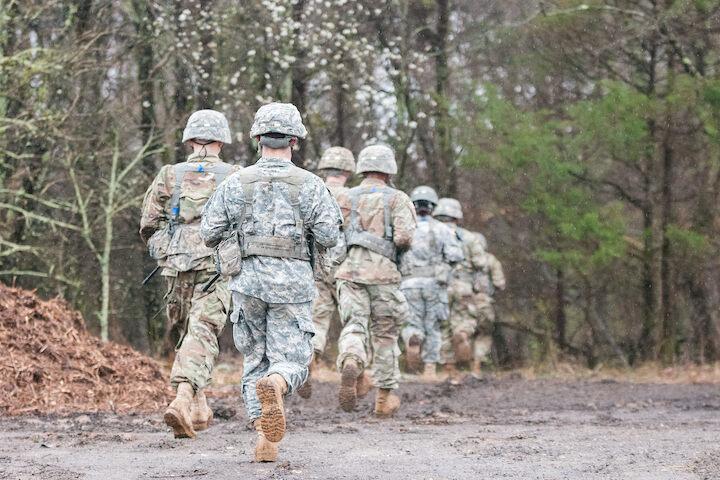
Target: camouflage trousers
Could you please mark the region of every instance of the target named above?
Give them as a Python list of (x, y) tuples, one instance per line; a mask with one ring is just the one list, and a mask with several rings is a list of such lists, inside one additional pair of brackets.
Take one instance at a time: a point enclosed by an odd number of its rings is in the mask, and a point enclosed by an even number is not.
[(312, 359), (313, 351), (312, 339), (315, 334), (311, 316), (312, 302), (306, 302), (290, 304), (265, 302), (260, 299), (237, 292), (232, 292), (234, 308), (231, 318), (235, 346), (244, 357), (242, 385), (242, 394), (249, 420), (260, 417), (261, 409), (256, 392), (256, 384), (258, 380), (272, 374), (279, 374), (284, 378), (288, 386), (288, 394), (292, 393), (306, 382), (308, 375), (308, 367)]
[(204, 271), (178, 272), (176, 277), (167, 277), (168, 291), (166, 296), (169, 325), (180, 325), (181, 336), (177, 348), (170, 376), (171, 384), (175, 389), (179, 383), (190, 382), (195, 390), (203, 389), (210, 381), (213, 368), (219, 352), (218, 338), (224, 328), (229, 310), (230, 295), (225, 281), (217, 281), (209, 292), (202, 292), (203, 285), (212, 277), (212, 272)]
[(443, 324), (442, 331), (441, 363), (455, 363), (452, 339), (453, 335), (459, 332), (465, 332), (473, 344), (474, 356), (476, 360), (485, 360), (491, 351), (492, 343), (492, 332), (495, 314), (491, 299), (487, 294), (474, 292), (470, 283), (454, 281), (450, 283), (449, 292), (450, 308), (449, 321)]
[(441, 344), (442, 340), (441, 325), (448, 320), (448, 302), (447, 291), (436, 284), (423, 288), (403, 288), (402, 291), (408, 303), (410, 314), (407, 322), (402, 328), (402, 339), (406, 346), (413, 336), (417, 336), (422, 341), (422, 359), (424, 363), (438, 363), (440, 359)]
[(342, 368), (343, 363), (348, 359), (356, 360), (362, 370), (369, 365), (375, 386), (384, 389), (397, 389), (400, 377), (399, 362), (400, 350), (398, 344), (400, 326), (406, 322), (409, 315), (408, 304), (398, 284), (367, 285), (346, 281), (338, 281), (338, 293), (340, 316), (343, 327), (339, 340), (339, 353), (337, 361), (338, 370)]
[(312, 314), (313, 321), (315, 328), (315, 335), (313, 339), (314, 350), (318, 355), (322, 353), (326, 346), (328, 333), (338, 311), (338, 307), (337, 294), (334, 283), (330, 283), (323, 281), (316, 281), (317, 295), (313, 303)]

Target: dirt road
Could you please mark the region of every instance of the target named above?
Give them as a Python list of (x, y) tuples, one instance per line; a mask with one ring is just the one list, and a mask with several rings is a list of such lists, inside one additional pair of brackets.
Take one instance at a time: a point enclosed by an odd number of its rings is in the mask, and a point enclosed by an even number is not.
[(168, 479), (173, 478), (242, 479), (491, 479), (720, 479), (720, 388), (715, 385), (673, 385), (572, 381), (507, 379), (471, 380), (460, 386), (408, 384), (402, 386), (403, 409), (396, 419), (381, 422), (370, 417), (372, 393), (352, 415), (341, 412), (335, 404), (335, 384), (318, 384), (311, 402), (293, 397), (288, 403), (290, 427), (277, 464), (251, 464), (254, 433), (246, 429), (242, 407), (233, 396), (211, 401), (218, 413), (231, 419), (221, 419), (195, 440), (173, 440), (158, 415), (147, 416), (81, 415), (67, 419), (39, 418), (0, 418), (0, 478), (83, 479)]

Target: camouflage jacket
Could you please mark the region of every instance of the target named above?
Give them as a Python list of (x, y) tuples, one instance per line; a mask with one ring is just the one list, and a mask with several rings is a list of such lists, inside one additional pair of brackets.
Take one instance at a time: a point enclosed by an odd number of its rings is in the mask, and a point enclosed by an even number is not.
[(439, 283), (446, 286), (453, 265), (463, 260), (464, 256), (461, 243), (450, 227), (428, 215), (418, 217), (418, 224), (414, 234), (410, 249), (403, 253), (400, 258), (400, 271), (403, 277), (401, 287), (406, 288), (433, 288)]
[(457, 238), (461, 241), (464, 255), (463, 261), (455, 265), (452, 274), (452, 279), (466, 282), (473, 283), (478, 275), (487, 271), (487, 257), (480, 238), (474, 233), (460, 227), (454, 227)]
[[(240, 232), (244, 235), (277, 236), (292, 238), (297, 231), (287, 183), (257, 182), (252, 199), (245, 199), (240, 172), (229, 177), (215, 192), (205, 206), (201, 226), (201, 235), (206, 245), (215, 246), (221, 241), (224, 233), (230, 230), (232, 225), (237, 225)], [(231, 279), (229, 286), (231, 290), (255, 297), (269, 303), (299, 303), (312, 301), (316, 293), (311, 265), (306, 260), (253, 255), (243, 259), (241, 273)], [(311, 173), (296, 167), (288, 160), (262, 157), (254, 166), (245, 168), (242, 173), (255, 172), (263, 176), (276, 177), (286, 176), (293, 170), (304, 178), (299, 190), (299, 211), (306, 233), (311, 233), (317, 243), (324, 247), (331, 247), (335, 245), (340, 234), (339, 226), (342, 220), (338, 206), (320, 178)], [(243, 214), (246, 201), (252, 201), (252, 221), (247, 221)]]
[(482, 293), (492, 298), (496, 290), (504, 290), (506, 285), (506, 281), (501, 263), (499, 261), (494, 255), (486, 251), (485, 254), (485, 261), (484, 261), (486, 268), (476, 277), (474, 285), (474, 290), (479, 293)]
[[(346, 258), (337, 270), (335, 278), (339, 280), (349, 280), (357, 283), (374, 285), (379, 284), (400, 283), (401, 277), (396, 262), (378, 253), (371, 251), (366, 248), (355, 245), (350, 247)], [(392, 227), (392, 241), (400, 251), (407, 250), (410, 246), (416, 227), (415, 210), (409, 198), (404, 192), (395, 189), (389, 203), (389, 207)], [(384, 205), (382, 191), (361, 195), (358, 206), (359, 221), (364, 230), (379, 237), (384, 236)], [(375, 188), (380, 189), (386, 187), (385, 183), (379, 180), (371, 178), (365, 178), (359, 186), (339, 194), (337, 199), (344, 218), (344, 227), (346, 231), (349, 226), (351, 213), (351, 203), (350, 192), (356, 189), (365, 188)]]
[[(319, 264), (316, 270), (316, 279), (329, 285), (335, 284), (335, 274), (339, 265), (343, 262), (347, 255), (347, 246), (345, 242), (344, 235), (340, 235), (337, 244), (333, 247), (325, 251), (321, 256)], [(325, 184), (335, 200), (338, 195), (349, 190), (349, 188), (343, 185), (334, 183), (332, 181), (326, 180)]]
[[(212, 260), (212, 249), (207, 248), (200, 239), (199, 230), (202, 209), (216, 187), (216, 173), (200, 171), (187, 171), (182, 178), (179, 202), (179, 224), (170, 238), (166, 257), (158, 262), (164, 268), (163, 275), (173, 276), (179, 271), (202, 270), (214, 270), (214, 264)], [(159, 235), (165, 235), (167, 232), (158, 232), (169, 225), (172, 215), (170, 203), (175, 183), (175, 165), (164, 165), (145, 194), (140, 225), (140, 235), (146, 243), (157, 231)], [(216, 156), (201, 156), (197, 154), (191, 154), (186, 161), (190, 164), (221, 164), (221, 159)], [(231, 166), (231, 172), (238, 170), (240, 166)]]

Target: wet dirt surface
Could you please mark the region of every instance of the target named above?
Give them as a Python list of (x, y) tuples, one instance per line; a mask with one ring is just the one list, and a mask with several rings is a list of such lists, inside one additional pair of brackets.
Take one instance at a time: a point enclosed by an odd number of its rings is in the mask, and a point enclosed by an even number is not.
[(278, 464), (251, 463), (255, 434), (247, 428), (242, 406), (235, 395), (210, 400), (219, 417), (211, 427), (193, 440), (174, 440), (158, 415), (79, 415), (68, 418), (36, 417), (0, 418), (0, 478), (85, 479), (174, 479), (178, 478), (239, 479), (454, 479), (483, 478), (522, 479), (720, 479), (720, 386), (708, 384), (686, 385), (636, 384), (607, 381), (581, 381), (492, 379), (468, 380), (463, 385), (404, 383), (401, 388), (403, 407), (395, 419), (380, 421), (371, 416), (373, 393), (361, 401), (356, 412), (344, 414), (336, 405), (336, 383), (316, 383), (312, 400), (291, 397), (287, 402), (289, 424)]

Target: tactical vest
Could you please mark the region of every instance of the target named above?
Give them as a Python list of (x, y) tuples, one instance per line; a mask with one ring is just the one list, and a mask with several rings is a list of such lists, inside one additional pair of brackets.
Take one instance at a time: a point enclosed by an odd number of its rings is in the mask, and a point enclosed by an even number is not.
[[(401, 265), (400, 272), (403, 278), (418, 278), (435, 277), (437, 274), (437, 266), (443, 263), (442, 251), (439, 255), (432, 256), (429, 264), (425, 265), (411, 265), (401, 261)], [(432, 253), (436, 252), (437, 248), (437, 240), (435, 230), (431, 223), (429, 225), (429, 248)], [(405, 255), (409, 255), (412, 251), (412, 245), (411, 248)], [(432, 223), (432, 220), (427, 221)]]
[(222, 162), (185, 162), (173, 165), (173, 169), (175, 180), (170, 200), (171, 215), (170, 228), (171, 236), (179, 223), (180, 215), (180, 201), (182, 193), (182, 184), (185, 174), (189, 172), (210, 173), (214, 173), (214, 180), (216, 189), (233, 169), (232, 165)]
[[(394, 189), (385, 186), (381, 187), (366, 187), (360, 186), (349, 190), (348, 195), (351, 202), (351, 208), (349, 226), (345, 233), (347, 246), (360, 246), (386, 257), (396, 263), (397, 252), (396, 247), (393, 241), (393, 229), (390, 202), (396, 192)], [(378, 192), (382, 193), (384, 214), (384, 233), (382, 237), (376, 235), (363, 229), (361, 224), (358, 210), (359, 200), (361, 196)]]
[(465, 257), (463, 261), (457, 264), (453, 270), (453, 276), (455, 279), (465, 281), (474, 284), (478, 275), (484, 275), (486, 272), (486, 267), (484, 267), (480, 270), (476, 272), (476, 268), (472, 263), (472, 258), (469, 254), (469, 250), (466, 246), (467, 237), (473, 235), (473, 233), (458, 227), (455, 232), (456, 236), (462, 244)]
[[(243, 211), (239, 216), (241, 223), (250, 225), (250, 230), (244, 230), (241, 236), (241, 243), (242, 257), (257, 256), (264, 256), (284, 258), (292, 258), (307, 261), (311, 259), (303, 220), (301, 215), (299, 195), (301, 187), (307, 177), (307, 172), (293, 165), (287, 174), (277, 176), (262, 174), (254, 167), (247, 168), (238, 175), (243, 191)], [(295, 231), (291, 237), (258, 235), (254, 233), (253, 210), (253, 203), (255, 188), (258, 183), (270, 183), (274, 191), (275, 184), (286, 184), (288, 189), (290, 202), (293, 212), (295, 224)]]

